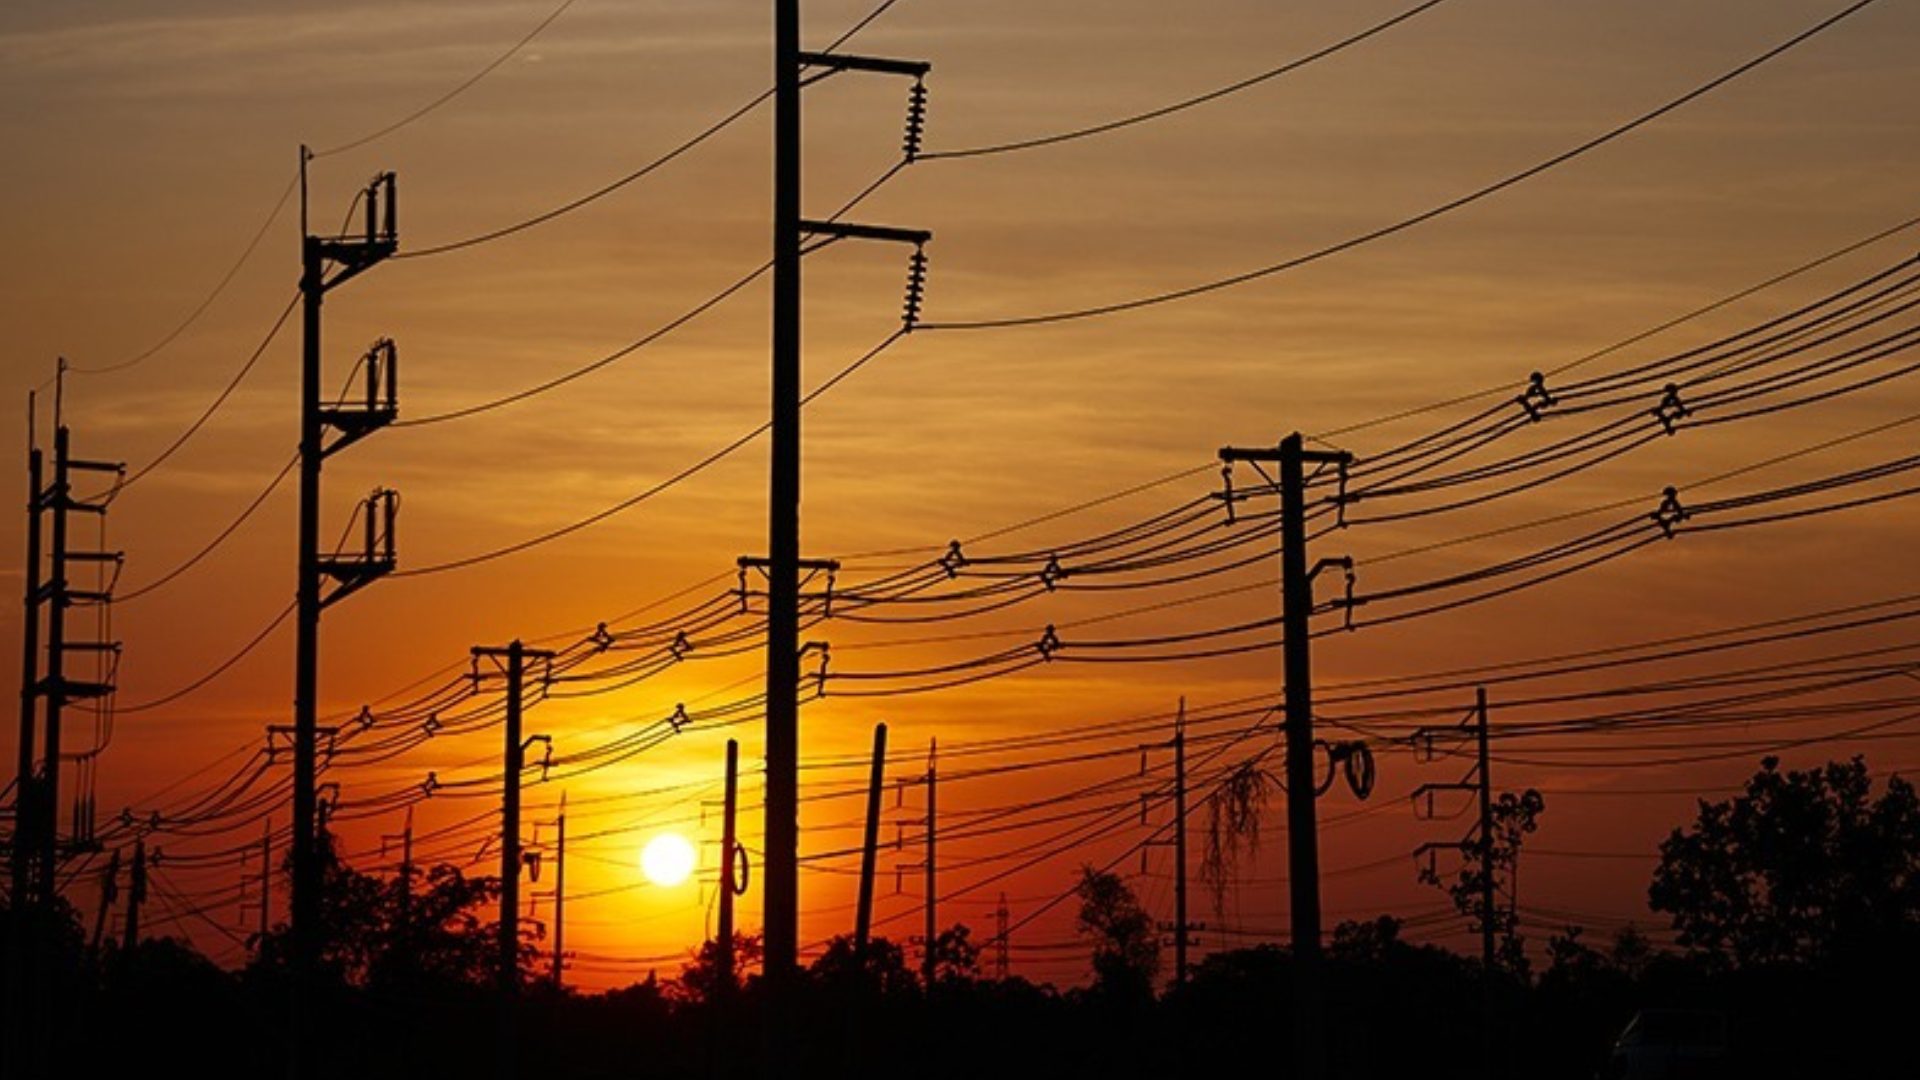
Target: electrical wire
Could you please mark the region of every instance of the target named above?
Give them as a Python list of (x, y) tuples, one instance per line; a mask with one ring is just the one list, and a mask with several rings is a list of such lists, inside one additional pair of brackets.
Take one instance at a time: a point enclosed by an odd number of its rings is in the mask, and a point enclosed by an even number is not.
[(1046, 313), (957, 321), (922, 323), (919, 329), (926, 331), (986, 330), (1059, 323), (1125, 312), (1182, 300), (1258, 280), (1336, 255), (1396, 234), (1478, 202), (1595, 150), (1688, 104), (1802, 44), (1877, 1), (1857, 0), (1853, 3), (1734, 68), (1645, 113), (1543, 161), (1412, 216), (1307, 253), (1252, 270), (1192, 286), (1123, 301)]

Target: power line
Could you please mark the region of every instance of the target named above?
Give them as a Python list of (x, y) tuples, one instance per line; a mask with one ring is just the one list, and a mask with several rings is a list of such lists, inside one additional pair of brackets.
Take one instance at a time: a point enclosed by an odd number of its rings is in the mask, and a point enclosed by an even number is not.
[(297, 173), (282, 191), (269, 213), (241, 253), (208, 294), (189, 314), (184, 320), (152, 346), (126, 359), (97, 367), (70, 365), (67, 370), (86, 375), (111, 373), (133, 368), (165, 348), (192, 326), (227, 288), (264, 238), (298, 186)]
[(116, 496), (158, 468), (191, 439), (227, 401), (240, 384), (254, 368), (283, 328), (299, 301), (297, 293), (283, 309), (262, 340), (235, 374), (202, 413), (171, 443), (152, 460), (115, 486), (114, 492)]
[[(632, 496), (596, 513), (524, 540), (476, 554), (421, 567), (396, 570), (393, 577), (415, 577), (435, 574), (489, 562), (557, 540), (615, 516), (656, 496), (697, 475), (753, 442), (772, 427), (768, 420), (671, 476)], [(905, 336), (905, 330), (897, 330), (837, 373), (802, 400), (803, 404), (832, 388)]]
[(1807, 41), (1877, 0), (1856, 0), (1852, 4), (1729, 71), (1656, 108), (1546, 160), (1422, 212), (1317, 250), (1246, 272), (1192, 286), (1128, 300), (1084, 308), (1031, 315), (921, 324), (922, 331), (982, 330), (1052, 324), (1124, 312), (1182, 300), (1261, 279), (1336, 255), (1396, 234), (1475, 203), (1601, 147), (1705, 95)]
[(924, 161), (978, 157), (1059, 144), (1126, 128), (1170, 115), (1241, 92), (1346, 50), (1439, 5), (1443, 0), (1426, 1), (1336, 42), (1250, 77), (1174, 103), (1106, 122), (1049, 135), (947, 151), (930, 151), (917, 156)]
[(493, 72), (527, 45), (572, 6), (575, 0), (564, 0), (515, 43), (474, 74), (430, 102), (384, 127), (347, 142), (313, 152), (314, 159), (324, 158), (358, 148), (408, 126), (438, 109), (459, 96)]
[[(553, 220), (598, 201), (667, 165), (733, 125), (772, 97), (775, 88), (769, 87), (664, 154), (595, 190), (548, 210), (495, 229), (458, 240), (398, 253), (396, 259), (420, 258), (462, 250), (507, 237)], [(885, 0), (878, 7), (861, 19), (823, 52), (833, 52), (895, 4), (898, 0)]]

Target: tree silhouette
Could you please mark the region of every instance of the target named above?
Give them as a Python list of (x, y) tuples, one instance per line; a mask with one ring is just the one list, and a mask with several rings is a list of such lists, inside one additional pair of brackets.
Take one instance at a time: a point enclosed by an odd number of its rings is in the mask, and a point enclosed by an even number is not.
[(958, 923), (938, 934), (933, 946), (935, 985), (949, 985), (970, 983), (978, 980), (980, 947), (971, 941), (971, 930), (966, 924)]
[[(1454, 880), (1444, 886), (1457, 911), (1475, 920), (1477, 930), (1490, 923), (1496, 935), (1495, 962), (1501, 969), (1524, 978), (1530, 970), (1523, 936), (1518, 932), (1517, 905), (1517, 879), (1519, 859), (1526, 835), (1535, 831), (1544, 808), (1544, 797), (1531, 787), (1519, 795), (1504, 793), (1490, 805), (1491, 835), (1478, 838)], [(1440, 884), (1440, 876), (1422, 870), (1421, 877), (1433, 884)], [(1485, 901), (1489, 884), (1496, 899), (1490, 910)], [(1503, 909), (1497, 897), (1504, 892), (1508, 903)]]
[(917, 980), (907, 965), (901, 947), (885, 937), (871, 938), (864, 953), (859, 950), (852, 934), (842, 934), (831, 939), (820, 956), (809, 968), (810, 975), (829, 988), (855, 990), (883, 996), (906, 994), (917, 986)]
[[(673, 996), (679, 1000), (690, 1002), (714, 1001), (722, 989), (720, 971), (720, 946), (717, 940), (710, 938), (702, 944), (682, 970), (674, 985)], [(733, 942), (733, 972), (736, 985), (744, 980), (749, 970), (759, 966), (763, 955), (762, 935), (734, 933)]]
[[(442, 865), (387, 881), (356, 871), (339, 859), (332, 835), (322, 831), (317, 848), (322, 868), (318, 910), (318, 974), (328, 981), (360, 987), (418, 990), (430, 986), (479, 988), (495, 984), (498, 978), (497, 921), (483, 916), (489, 905), (497, 905), (501, 883), (494, 877), (468, 877), (456, 866)], [(282, 971), (290, 959), (290, 929), (281, 923), (259, 941), (252, 967), (260, 971)], [(525, 981), (539, 958), (537, 944), (544, 931), (539, 924), (523, 920), (517, 971)]]
[(1076, 922), (1080, 933), (1093, 941), (1092, 965), (1095, 991), (1116, 997), (1151, 998), (1153, 980), (1158, 971), (1160, 944), (1153, 919), (1140, 905), (1134, 893), (1118, 875), (1083, 866), (1081, 879), (1075, 890), (1081, 904)]
[(1864, 759), (1783, 773), (1777, 758), (1768, 757), (1740, 795), (1718, 804), (1702, 801), (1693, 826), (1673, 832), (1661, 846), (1661, 860), (1648, 893), (1653, 909), (1670, 914), (1680, 943), (1716, 964), (1738, 966), (1817, 962), (1909, 941), (1920, 926), (1920, 804), (1913, 786), (1896, 775), (1876, 801)]

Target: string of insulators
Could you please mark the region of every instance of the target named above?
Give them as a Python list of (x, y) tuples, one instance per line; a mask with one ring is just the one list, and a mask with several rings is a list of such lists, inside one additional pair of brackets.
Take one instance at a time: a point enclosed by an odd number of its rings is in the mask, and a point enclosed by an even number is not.
[(905, 160), (910, 163), (918, 159), (923, 139), (927, 102), (927, 90), (923, 80), (917, 78), (910, 90), (905, 134), (903, 144)]
[(910, 260), (903, 312), (903, 329), (910, 331), (917, 326), (924, 298), (928, 260), (922, 244), (917, 244)]

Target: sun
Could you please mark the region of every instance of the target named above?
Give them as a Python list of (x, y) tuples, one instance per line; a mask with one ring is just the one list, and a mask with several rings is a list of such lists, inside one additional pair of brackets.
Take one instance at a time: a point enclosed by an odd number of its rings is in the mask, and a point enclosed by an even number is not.
[(664, 887), (676, 886), (687, 880), (694, 868), (696, 857), (695, 849), (689, 841), (676, 833), (662, 833), (648, 842), (641, 854), (641, 868), (649, 883)]

